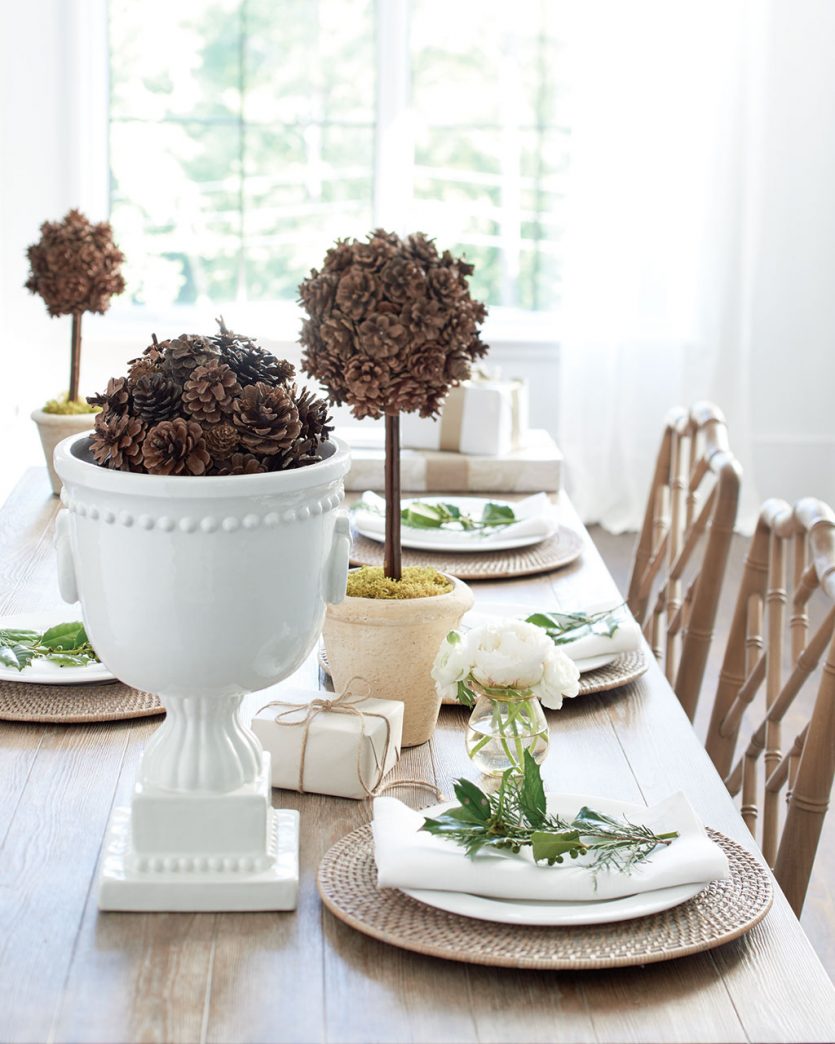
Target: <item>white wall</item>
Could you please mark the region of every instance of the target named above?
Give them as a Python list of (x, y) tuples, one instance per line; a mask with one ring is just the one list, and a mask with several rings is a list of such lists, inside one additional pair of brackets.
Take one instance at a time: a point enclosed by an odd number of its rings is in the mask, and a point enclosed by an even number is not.
[(781, 496), (789, 500), (812, 493), (835, 505), (835, 197), (835, 67), (832, 60), (835, 37), (835, 5), (829, 0), (783, 0), (771, 4), (765, 107), (758, 190), (760, 232), (751, 302), (752, 387), (751, 408), (755, 479), (760, 497)]

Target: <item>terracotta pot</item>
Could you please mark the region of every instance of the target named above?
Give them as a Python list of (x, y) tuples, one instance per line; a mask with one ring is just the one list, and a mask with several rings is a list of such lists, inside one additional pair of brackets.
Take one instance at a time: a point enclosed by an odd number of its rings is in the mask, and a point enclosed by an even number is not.
[(404, 705), (403, 746), (415, 746), (429, 739), (436, 724), (441, 703), (430, 672), (441, 641), (447, 633), (457, 627), (462, 617), (475, 604), (472, 592), (462, 581), (450, 576), (454, 586), (447, 594), (401, 600), (346, 597), (340, 604), (327, 606), (323, 635), (334, 686), (338, 692), (356, 676), (367, 680), (375, 697), (402, 701)]
[(60, 495), (62, 484), (55, 470), (53, 460), (54, 451), (59, 442), (66, 438), (92, 429), (96, 417), (95, 413), (65, 415), (48, 413), (40, 408), (31, 413), (31, 418), (37, 425), (45, 458), (52, 490), (55, 495)]

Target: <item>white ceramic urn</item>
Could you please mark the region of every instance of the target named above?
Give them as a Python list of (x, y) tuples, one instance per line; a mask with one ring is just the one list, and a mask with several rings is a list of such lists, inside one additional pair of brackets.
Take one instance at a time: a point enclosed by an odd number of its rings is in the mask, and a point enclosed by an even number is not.
[(298, 813), (271, 809), (270, 758), (238, 714), (243, 696), (283, 680), (303, 663), (321, 633), (326, 604), (344, 598), (350, 543), (348, 517), (339, 509), (349, 460), (348, 447), (335, 439), (325, 460), (305, 468), (268, 474), (208, 477), (170, 477), (110, 471), (96, 465), (89, 454), (88, 435), (63, 440), (55, 450), (55, 466), (64, 486), (56, 533), (60, 589), (66, 601), (80, 600), (89, 639), (107, 667), (124, 683), (159, 694), (168, 714), (144, 752), (130, 808), (114, 810), (100, 873), (99, 905), (105, 909), (184, 910), (288, 909), (295, 906), (298, 883)]

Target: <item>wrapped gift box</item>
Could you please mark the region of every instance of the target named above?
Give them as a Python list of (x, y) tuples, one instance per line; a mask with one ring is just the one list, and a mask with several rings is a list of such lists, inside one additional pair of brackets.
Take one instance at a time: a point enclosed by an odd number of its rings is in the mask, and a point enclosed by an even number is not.
[[(546, 430), (531, 429), (520, 448), (497, 457), (475, 456), (437, 451), (401, 450), (401, 487), (404, 493), (440, 493), (444, 492), (507, 493), (557, 492), (561, 488), (562, 454), (550, 434)], [(384, 488), (384, 428), (369, 426), (337, 428), (336, 435), (351, 444), (351, 469), (345, 480), (345, 490), (361, 492), (370, 489), (381, 493)]]
[[(395, 765), (400, 755), (403, 719), (403, 702), (351, 696), (339, 706), (310, 713), (310, 705), (313, 701), (338, 698), (332, 693), (280, 687), (269, 705), (262, 708), (252, 720), (252, 729), (271, 756), (272, 786), (282, 788), (356, 799), (364, 798)], [(300, 776), (303, 746), (305, 746), (303, 781)], [(305, 728), (308, 732), (306, 747), (304, 743)]]
[(440, 418), (422, 418), (416, 414), (402, 414), (400, 427), (401, 447), (421, 450), (440, 451), (482, 456), (503, 456), (523, 445), (528, 428), (528, 388), (523, 380), (504, 380), (483, 375), (477, 375), (449, 391)]

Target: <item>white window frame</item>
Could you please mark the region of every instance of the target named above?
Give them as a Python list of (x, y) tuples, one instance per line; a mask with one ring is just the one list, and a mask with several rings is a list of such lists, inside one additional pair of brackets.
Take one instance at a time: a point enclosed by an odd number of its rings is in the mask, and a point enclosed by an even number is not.
[[(74, 143), (73, 161), (68, 172), (79, 206), (92, 216), (108, 217), (110, 204), (108, 0), (79, 0), (67, 7), (67, 86), (74, 96), (69, 140)], [(402, 227), (411, 197), (414, 150), (414, 134), (409, 99), (409, 0), (376, 0), (376, 116), (373, 213), (374, 227), (387, 227), (403, 233), (411, 230)], [(556, 348), (560, 339), (560, 313), (553, 311), (534, 312), (492, 305), (484, 330), (485, 340), (496, 348), (517, 349), (529, 358)], [(152, 328), (166, 329), (172, 326), (202, 328), (207, 324), (206, 308), (202, 305), (180, 305), (162, 311), (115, 300), (107, 322), (115, 339), (144, 339)], [(297, 338), (302, 312), (293, 301), (230, 303), (225, 307), (238, 327), (255, 330), (274, 345), (297, 351)], [(224, 303), (216, 302), (212, 310), (223, 311)]]

